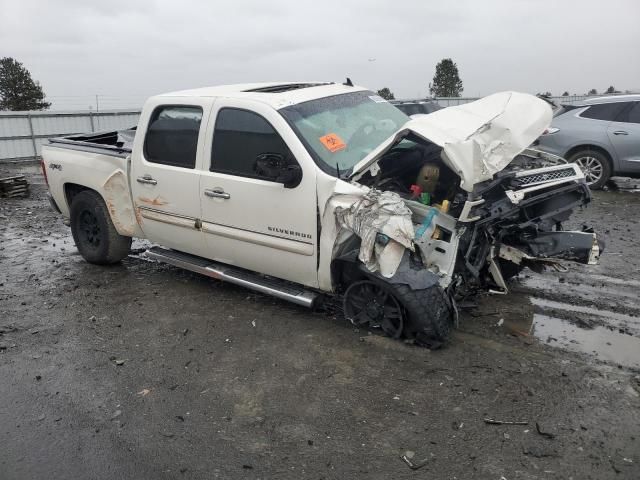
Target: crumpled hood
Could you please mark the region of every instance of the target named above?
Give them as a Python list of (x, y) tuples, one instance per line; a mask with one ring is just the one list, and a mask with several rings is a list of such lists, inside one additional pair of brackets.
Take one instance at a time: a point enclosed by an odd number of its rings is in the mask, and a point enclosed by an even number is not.
[(404, 138), (411, 133), (427, 141), (442, 147), (442, 160), (461, 177), (461, 188), (471, 192), (475, 184), (491, 179), (495, 174), (503, 169), (520, 153), (539, 137), (550, 124), (552, 119), (552, 111), (548, 103), (532, 95), (515, 92), (500, 92), (470, 103), (443, 109), (409, 121), (399, 130), (368, 155), (354, 167), (351, 179), (356, 181), (369, 169), (375, 170), (378, 159)]

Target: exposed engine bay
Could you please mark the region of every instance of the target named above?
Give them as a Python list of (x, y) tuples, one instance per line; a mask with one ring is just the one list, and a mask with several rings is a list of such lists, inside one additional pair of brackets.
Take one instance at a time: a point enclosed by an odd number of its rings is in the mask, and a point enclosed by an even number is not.
[(412, 140), (409, 136), (381, 157), (377, 174), (373, 177), (369, 172), (359, 179), (359, 183), (378, 190), (397, 192), (404, 200), (412, 200), (425, 205), (446, 206), (444, 214), (451, 210), (455, 217), (455, 207), (461, 207), (467, 197), (459, 189), (460, 177), (447, 166), (441, 159), (442, 148), (436, 145)]

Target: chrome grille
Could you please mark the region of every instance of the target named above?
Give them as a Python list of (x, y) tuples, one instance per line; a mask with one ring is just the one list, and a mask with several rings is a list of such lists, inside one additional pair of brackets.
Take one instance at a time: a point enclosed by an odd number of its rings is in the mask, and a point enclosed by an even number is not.
[(521, 185), (528, 185), (547, 182), (558, 180), (565, 178), (573, 177), (577, 174), (574, 169), (570, 167), (567, 168), (543, 172), (538, 173), (519, 177), (518, 180)]

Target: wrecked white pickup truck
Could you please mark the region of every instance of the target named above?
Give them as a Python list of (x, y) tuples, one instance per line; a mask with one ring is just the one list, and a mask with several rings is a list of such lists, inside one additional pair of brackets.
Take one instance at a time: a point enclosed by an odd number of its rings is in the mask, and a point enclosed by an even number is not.
[(54, 139), (43, 148), (43, 171), (48, 180), (52, 205), (69, 221), (77, 249), (88, 262), (99, 264), (117, 263), (129, 253), (132, 237), (145, 238), (158, 245), (146, 251), (149, 257), (310, 307), (341, 298), (345, 315), (356, 325), (378, 327), (391, 337), (415, 339), (417, 343), (442, 342), (449, 335), (455, 314), (455, 297), (482, 289), (506, 293), (508, 280), (526, 266), (540, 268), (566, 260), (595, 264), (601, 248), (593, 231), (563, 231), (562, 224), (572, 212), (590, 201), (590, 193), (578, 166), (564, 163), (542, 168), (516, 169), (514, 157), (539, 155), (524, 149), (549, 126), (552, 111), (545, 102), (527, 94), (504, 92), (412, 120), (373, 92), (345, 83), (284, 83), (237, 85), (178, 92), (150, 98), (144, 106), (137, 129)]

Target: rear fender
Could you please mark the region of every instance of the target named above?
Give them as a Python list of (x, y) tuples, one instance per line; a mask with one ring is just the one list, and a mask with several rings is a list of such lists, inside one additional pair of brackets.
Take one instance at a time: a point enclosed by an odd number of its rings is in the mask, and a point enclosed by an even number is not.
[(104, 199), (114, 225), (119, 234), (125, 236), (143, 236), (139, 226), (139, 218), (133, 206), (130, 194), (128, 182), (125, 172), (119, 169), (109, 176), (103, 185)]

